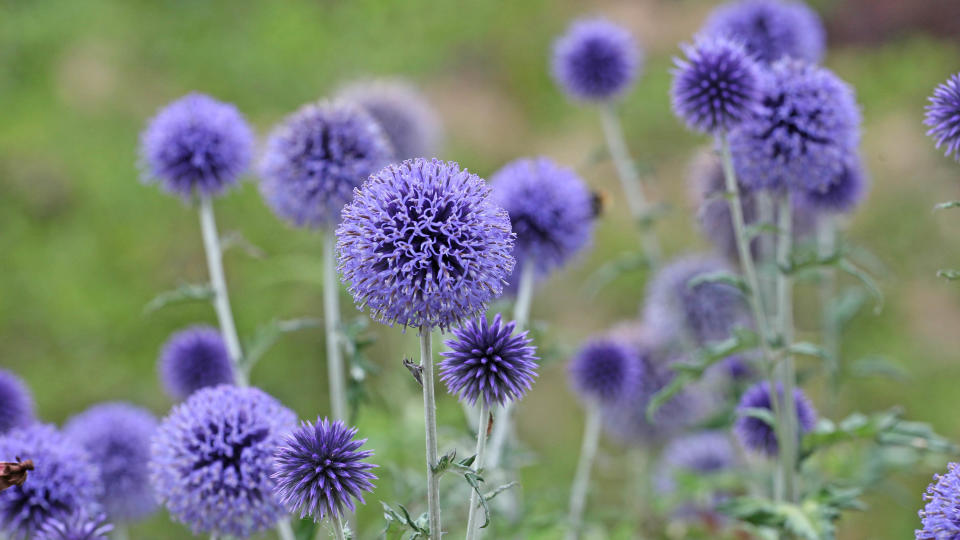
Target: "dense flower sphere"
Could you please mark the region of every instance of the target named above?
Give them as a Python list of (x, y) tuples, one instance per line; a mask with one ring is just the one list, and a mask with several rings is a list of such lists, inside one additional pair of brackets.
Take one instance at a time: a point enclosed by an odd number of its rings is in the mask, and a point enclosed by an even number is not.
[(0, 435), (16, 428), (27, 426), (35, 421), (33, 398), (28, 388), (22, 379), (8, 370), (0, 369)]
[(778, 0), (740, 0), (723, 5), (715, 9), (708, 19), (701, 33), (706, 35), (727, 37), (743, 43), (747, 51), (763, 62), (771, 63), (786, 56), (813, 62), (821, 61), (826, 47), (826, 37), (822, 22), (817, 14), (802, 2), (790, 2)]
[(166, 391), (173, 399), (184, 400), (199, 389), (224, 384), (232, 384), (235, 376), (233, 365), (220, 331), (214, 327), (198, 325), (186, 328), (173, 334), (164, 345), (159, 358), (158, 366), (161, 380)]
[(951, 156), (956, 160), (960, 161), (960, 73), (951, 76), (942, 84), (935, 89), (926, 108), (925, 124), (930, 128), (926, 134), (936, 139), (936, 148), (944, 147), (945, 156)]
[(799, 205), (808, 208), (812, 211), (833, 214), (850, 212), (862, 202), (866, 195), (867, 187), (867, 176), (859, 157), (854, 155), (847, 162), (840, 173), (833, 182), (822, 189), (808, 190), (800, 193), (797, 201)]
[(644, 365), (635, 350), (624, 343), (608, 338), (596, 338), (583, 345), (570, 361), (568, 371), (571, 386), (583, 399), (600, 403), (613, 403), (621, 399), (629, 392), (642, 383), (641, 379), (644, 375)]
[(276, 483), (276, 492), (284, 506), (291, 512), (299, 512), (301, 518), (309, 515), (318, 521), (328, 516), (339, 520), (346, 508), (353, 512), (355, 508), (354, 498), (364, 503), (362, 493), (373, 491), (372, 481), (377, 478), (370, 471), (377, 466), (364, 461), (374, 452), (360, 449), (367, 439), (355, 439), (357, 430), (346, 426), (343, 422), (317, 418), (316, 424), (305, 422), (284, 440), (276, 452), (275, 471), (272, 476)]
[(406, 326), (447, 328), (482, 312), (487, 302), (500, 295), (505, 278), (513, 269), (513, 238), (507, 213), (492, 202), (489, 188), (481, 178), (460, 168), (457, 163), (434, 160), (416, 159), (388, 166), (373, 176), (356, 191), (353, 201), (343, 208), (341, 223), (336, 232), (338, 240), (339, 268), (358, 306), (368, 308), (375, 319), (385, 323)]
[(445, 341), (449, 351), (443, 352), (444, 359), (439, 366), (442, 379), (451, 394), (458, 395), (459, 399), (474, 405), (480, 398), (487, 406), (502, 405), (511, 400), (519, 400), (530, 388), (536, 375), (537, 361), (536, 350), (526, 332), (515, 333), (516, 322), (504, 323), (499, 312), (490, 323), (483, 315), (479, 319), (468, 321), (462, 326), (453, 330), (453, 338)]
[(147, 466), (150, 458), (150, 443), (158, 425), (156, 417), (145, 409), (125, 403), (105, 403), (93, 407), (69, 420), (63, 429), (66, 435), (94, 456), (100, 469), (104, 492), (101, 502), (111, 520), (115, 522), (138, 520), (145, 517), (154, 511), (157, 505), (150, 486)]
[[(748, 449), (775, 457), (778, 453), (778, 443), (775, 429), (763, 420), (743, 413), (747, 409), (756, 408), (772, 411), (770, 384), (764, 381), (755, 384), (744, 392), (737, 407), (738, 417), (734, 426), (734, 431), (742, 446)], [(798, 436), (813, 429), (817, 418), (817, 413), (801, 389), (796, 388), (794, 394), (797, 416)], [(778, 395), (783, 397), (783, 388), (778, 383)]]
[(273, 491), (276, 483), (270, 478), (274, 465), (274, 455), (283, 438), (296, 424), (296, 416), (275, 399), (257, 388), (222, 385), (200, 390), (183, 403), (176, 406), (162, 422), (152, 442), (150, 468), (151, 482), (158, 498), (174, 519), (188, 526), (194, 534), (217, 534), (245, 537), (273, 526), (286, 513)]
[(741, 183), (753, 189), (767, 188), (778, 189), (785, 187), (798, 191), (824, 190), (841, 174), (850, 154), (855, 153), (859, 142), (860, 114), (852, 88), (828, 70), (802, 61), (786, 59), (775, 63), (766, 74), (761, 105), (754, 114), (731, 133), (730, 140), (736, 172)]
[(656, 479), (656, 485), (663, 493), (675, 490), (675, 476), (682, 473), (704, 475), (713, 474), (734, 468), (737, 461), (736, 451), (727, 433), (720, 431), (705, 431), (685, 435), (675, 438), (664, 448)]
[(393, 151), (382, 129), (372, 116), (359, 106), (345, 102), (323, 102), (307, 104), (285, 119), (270, 135), (260, 169), (262, 178), (260, 188), (265, 201), (279, 217), (298, 227), (328, 227), (337, 223), (343, 206), (350, 200), (353, 190), (392, 159)]
[(47, 520), (58, 515), (82, 511), (94, 513), (99, 511), (98, 502), (103, 492), (99, 471), (89, 453), (59, 432), (52, 425), (34, 424), (28, 427), (16, 429), (0, 436), (0, 461), (12, 462), (19, 458), (34, 461), (35, 469), (29, 472), (27, 481), (21, 486), (14, 486), (0, 492), (0, 531), (16, 540), (32, 538)]
[(206, 95), (191, 93), (167, 105), (151, 120), (141, 136), (141, 154), (149, 181), (157, 181), (169, 192), (188, 198), (195, 193), (207, 196), (218, 195), (237, 182), (238, 178), (248, 168), (253, 151), (254, 135), (243, 116), (234, 105), (220, 102)]
[(628, 30), (604, 19), (581, 19), (572, 23), (565, 33), (554, 42), (551, 68), (553, 77), (561, 88), (574, 99), (589, 101), (604, 101), (624, 93), (637, 77), (642, 65), (641, 50)]
[(922, 528), (915, 531), (915, 540), (931, 540), (954, 539), (960, 537), (960, 465), (952, 462), (947, 465), (947, 472), (943, 474), (935, 474), (923, 497), (926, 503), (923, 509), (919, 512)]
[(35, 540), (108, 540), (109, 534), (113, 529), (112, 525), (106, 522), (106, 514), (89, 514), (83, 510), (66, 515), (58, 515), (47, 520), (35, 536)]
[(676, 59), (671, 92), (673, 110), (691, 129), (712, 134), (725, 132), (739, 124), (756, 110), (761, 94), (761, 74), (755, 62), (738, 43), (722, 38), (700, 38), (692, 45), (682, 45), (686, 59)]

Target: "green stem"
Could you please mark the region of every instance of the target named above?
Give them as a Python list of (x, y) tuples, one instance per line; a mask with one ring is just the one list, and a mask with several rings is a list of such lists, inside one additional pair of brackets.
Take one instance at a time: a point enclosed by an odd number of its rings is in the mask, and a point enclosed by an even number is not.
[[(827, 357), (830, 409), (834, 408), (839, 389), (840, 377), (840, 333), (839, 322), (832, 311), (832, 302), (836, 294), (837, 279), (835, 269), (832, 265), (821, 269), (820, 283), (821, 327), (823, 344)], [(836, 220), (833, 215), (825, 214), (819, 217), (817, 224), (818, 253), (821, 259), (835, 255), (837, 238)]]
[[(490, 407), (483, 398), (481, 398), (480, 409), (480, 419), (477, 434), (476, 456), (473, 465), (475, 470), (480, 473), (484, 467), (484, 462), (486, 447), (487, 435), (487, 431), (490, 415)], [(482, 506), (479, 500), (479, 496), (476, 490), (472, 490), (470, 499), (468, 517), (466, 536), (467, 540), (473, 540), (477, 538), (480, 525), (480, 515)]]
[(115, 525), (113, 530), (110, 536), (113, 540), (129, 540), (129, 532), (126, 524), (121, 523)]
[(323, 276), (323, 296), (329, 391), (333, 418), (348, 422), (347, 411), (344, 370), (344, 364), (339, 336), (340, 329), (339, 290), (337, 279), (335, 252), (336, 238), (332, 229), (329, 229), (326, 234), (324, 249)]
[(282, 540), (296, 540), (296, 535), (295, 535), (291, 525), (290, 519), (285, 517), (278, 521), (276, 526), (278, 537)]
[(600, 435), (600, 411), (598, 405), (590, 402), (587, 406), (587, 413), (582, 442), (580, 455), (571, 491), (568, 514), (569, 526), (566, 536), (566, 540), (577, 540), (580, 535), (583, 517), (593, 463), (597, 452)]
[(335, 540), (346, 540), (346, 535), (345, 535), (343, 526), (339, 518), (334, 517), (331, 520), (330, 519), (333, 531)]
[(796, 476), (799, 437), (798, 433), (796, 404), (794, 394), (796, 383), (796, 376), (793, 356), (788, 348), (793, 342), (793, 320), (792, 277), (781, 269), (790, 267), (792, 251), (792, 208), (789, 191), (780, 196), (778, 212), (778, 231), (777, 258), (781, 271), (777, 273), (778, 316), (779, 333), (783, 343), (783, 360), (779, 370), (779, 378), (783, 388), (782, 405), (782, 435), (780, 439), (780, 458), (785, 492), (788, 501), (795, 502), (798, 495)]
[(430, 537), (435, 540), (440, 540), (442, 534), (439, 489), (439, 476), (434, 472), (439, 460), (438, 453), (436, 409), (434, 383), (434, 372), (431, 337), (431, 328), (424, 326), (420, 328), (420, 345), (425, 422), (428, 509)]

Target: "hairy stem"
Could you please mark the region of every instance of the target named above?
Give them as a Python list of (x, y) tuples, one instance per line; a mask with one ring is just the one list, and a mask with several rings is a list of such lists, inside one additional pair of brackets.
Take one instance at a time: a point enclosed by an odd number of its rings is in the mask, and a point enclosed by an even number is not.
[(291, 525), (290, 518), (285, 517), (277, 522), (276, 526), (278, 537), (282, 540), (296, 540), (296, 535), (295, 535)]
[(434, 470), (438, 463), (438, 453), (436, 408), (434, 386), (434, 372), (431, 337), (431, 328), (425, 326), (420, 328), (420, 345), (423, 391), (425, 424), (428, 507), (430, 538), (439, 540), (442, 534), (439, 489), (439, 477)]
[[(480, 420), (477, 432), (476, 456), (472, 467), (479, 473), (483, 471), (487, 437), (487, 429), (489, 424), (490, 412), (490, 407), (481, 396), (480, 405)], [(482, 506), (479, 500), (479, 496), (476, 490), (472, 490), (470, 500), (466, 536), (467, 540), (474, 540), (478, 535), (478, 531), (480, 527), (480, 517)]]
[[(840, 377), (840, 329), (839, 322), (832, 311), (832, 302), (836, 294), (837, 282), (836, 272), (834, 266), (827, 266), (821, 269), (820, 281), (821, 327), (823, 346), (827, 356), (827, 363), (830, 409), (834, 408), (839, 389)], [(828, 214), (820, 215), (817, 222), (818, 253), (821, 258), (829, 257), (835, 254), (837, 237), (836, 218)]]
[(588, 403), (587, 412), (580, 455), (570, 495), (568, 516), (569, 528), (566, 534), (566, 540), (577, 540), (580, 534), (592, 468), (598, 447), (601, 423), (599, 407), (594, 403)]
[(797, 498), (796, 472), (799, 437), (796, 404), (794, 397), (794, 391), (796, 384), (796, 376), (793, 357), (788, 348), (793, 340), (792, 277), (782, 270), (790, 265), (792, 253), (792, 207), (788, 191), (780, 197), (778, 212), (778, 231), (777, 258), (781, 271), (777, 273), (778, 317), (779, 333), (783, 342), (783, 360), (779, 368), (779, 378), (783, 388), (782, 407), (783, 420), (780, 441), (780, 461), (783, 471), (784, 490), (788, 501), (795, 502)]
[(333, 516), (331, 520), (330, 520), (334, 538), (336, 540), (346, 540), (346, 536), (345, 534), (343, 525), (339, 518)]
[(325, 326), (329, 392), (330, 396), (332, 417), (348, 422), (345, 386), (344, 364), (340, 342), (340, 326), (339, 289), (337, 279), (335, 252), (336, 238), (331, 228), (326, 234), (324, 250), (323, 287), (324, 320)]

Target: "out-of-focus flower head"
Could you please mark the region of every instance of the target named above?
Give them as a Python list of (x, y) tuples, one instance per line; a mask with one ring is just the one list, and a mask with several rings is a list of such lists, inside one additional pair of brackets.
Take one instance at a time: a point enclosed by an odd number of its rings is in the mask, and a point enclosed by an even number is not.
[(771, 63), (786, 56), (818, 63), (823, 57), (826, 47), (826, 37), (822, 22), (817, 14), (802, 2), (789, 2), (777, 0), (740, 0), (721, 5), (708, 18), (701, 34), (713, 36), (724, 36), (742, 42), (748, 52), (763, 62)]
[(158, 365), (160, 377), (166, 392), (175, 399), (184, 400), (199, 389), (224, 384), (232, 384), (234, 380), (234, 368), (220, 331), (214, 327), (198, 325), (176, 332), (167, 340), (160, 354)]
[(34, 405), (32, 395), (23, 380), (11, 371), (0, 369), (0, 435), (5, 433), (15, 428), (26, 427), (35, 421)]
[(833, 182), (822, 189), (808, 190), (800, 193), (798, 199), (798, 206), (806, 207), (812, 212), (816, 212), (834, 214), (852, 212), (865, 198), (868, 186), (867, 176), (859, 156), (851, 156), (841, 172)]
[[(765, 409), (772, 412), (770, 385), (766, 380), (757, 383), (745, 391), (737, 407), (738, 417), (734, 426), (734, 432), (742, 446), (748, 449), (771, 456), (777, 456), (779, 448), (775, 429), (762, 419), (747, 414), (748, 409)], [(816, 422), (817, 414), (811, 403), (806, 397), (802, 390), (798, 388), (794, 393), (799, 431), (798, 436), (811, 430)], [(783, 388), (778, 383), (778, 394), (782, 400)]]
[(623, 94), (639, 75), (643, 59), (641, 50), (628, 30), (605, 19), (595, 18), (575, 20), (562, 36), (554, 42), (551, 67), (553, 77), (562, 90), (574, 99), (586, 101), (605, 101)]
[(675, 488), (675, 476), (680, 473), (704, 475), (714, 474), (733, 468), (737, 462), (736, 452), (728, 434), (721, 431), (704, 431), (685, 435), (673, 439), (664, 449), (656, 477), (656, 485), (661, 492), (672, 492)]
[(614, 403), (622, 399), (642, 383), (641, 378), (645, 376), (644, 365), (635, 349), (624, 343), (610, 338), (595, 338), (583, 345), (570, 361), (568, 372), (571, 386), (584, 400), (607, 404)]

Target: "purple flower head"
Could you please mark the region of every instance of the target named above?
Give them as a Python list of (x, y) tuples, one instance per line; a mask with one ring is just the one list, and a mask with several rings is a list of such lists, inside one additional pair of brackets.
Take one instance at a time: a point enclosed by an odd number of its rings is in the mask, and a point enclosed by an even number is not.
[(100, 501), (113, 522), (138, 520), (152, 513), (157, 505), (150, 485), (147, 465), (150, 458), (150, 441), (158, 426), (157, 418), (145, 409), (124, 403), (105, 403), (93, 407), (71, 419), (64, 427), (64, 433), (74, 442), (80, 445), (96, 458), (105, 492)]
[(603, 101), (619, 96), (633, 83), (642, 67), (642, 53), (633, 37), (628, 30), (607, 20), (598, 18), (577, 20), (570, 25), (565, 34), (554, 42), (551, 69), (555, 81), (573, 99), (588, 101)]
[(798, 205), (808, 208), (813, 212), (836, 213), (844, 213), (852, 211), (865, 197), (868, 185), (865, 171), (859, 157), (851, 157), (833, 182), (822, 189), (803, 191), (798, 199)]
[(270, 135), (260, 169), (262, 180), (260, 187), (264, 199), (276, 214), (295, 226), (316, 228), (332, 226), (339, 220), (341, 209), (350, 199), (354, 189), (392, 159), (393, 151), (382, 130), (373, 117), (357, 105), (344, 102), (320, 102), (305, 105), (284, 120)]
[(149, 466), (151, 481), (158, 499), (176, 520), (188, 526), (194, 534), (222, 534), (244, 538), (273, 526), (286, 513), (274, 493), (275, 482), (270, 477), (274, 467), (274, 455), (284, 437), (296, 424), (296, 416), (274, 398), (256, 388), (222, 385), (200, 390), (183, 403), (175, 406), (161, 424), (153, 439)]
[(820, 62), (826, 47), (826, 37), (822, 22), (817, 14), (803, 3), (774, 0), (743, 0), (725, 4), (715, 9), (707, 21), (702, 32), (706, 35), (728, 37), (743, 43), (747, 51), (763, 62), (772, 63), (784, 57), (791, 57), (812, 62)]
[(511, 400), (519, 400), (529, 390), (536, 375), (537, 362), (536, 351), (525, 331), (515, 335), (516, 322), (503, 323), (499, 313), (490, 324), (484, 317), (466, 322), (462, 327), (453, 329), (453, 338), (445, 342), (450, 351), (441, 353), (445, 358), (440, 364), (441, 380), (446, 384), (449, 392), (465, 402), (474, 404), (481, 398), (487, 406), (502, 405)]
[(926, 133), (935, 139), (937, 149), (944, 147), (946, 156), (951, 156), (956, 160), (960, 161), (960, 73), (951, 76), (942, 84), (935, 89), (926, 108), (925, 124), (930, 128)]
[(191, 93), (169, 104), (158, 112), (141, 135), (141, 154), (148, 178), (159, 183), (168, 192), (187, 198), (196, 193), (206, 196), (219, 195), (236, 183), (239, 177), (249, 167), (254, 143), (254, 134), (241, 113), (231, 104), (223, 103), (203, 94)]
[(711, 134), (726, 132), (740, 123), (756, 110), (761, 94), (761, 76), (758, 66), (739, 43), (722, 38), (700, 38), (692, 45), (681, 45), (687, 59), (676, 59), (671, 93), (673, 110), (691, 129)]
[(766, 74), (762, 99), (758, 111), (731, 133), (730, 142), (739, 182), (753, 189), (780, 189), (784, 187), (799, 191), (824, 189), (841, 173), (850, 155), (855, 152), (859, 142), (860, 114), (852, 88), (828, 70), (799, 60), (784, 59), (774, 64)]
[(301, 518), (310, 515), (317, 522), (328, 516), (339, 520), (346, 509), (355, 510), (354, 498), (365, 504), (362, 493), (372, 491), (374, 486), (371, 482), (377, 477), (369, 471), (377, 466), (364, 461), (374, 454), (368, 450), (360, 450), (366, 439), (355, 440), (357, 430), (346, 426), (341, 420), (318, 419), (316, 423), (305, 422), (285, 439), (275, 453), (276, 465), (272, 477), (276, 482), (275, 490), (283, 505), (291, 512), (299, 512)]
[(214, 327), (197, 325), (177, 332), (168, 339), (163, 348), (159, 360), (159, 372), (165, 390), (173, 399), (184, 400), (199, 389), (222, 384), (232, 384), (234, 380), (234, 369), (220, 331)]
[(952, 462), (947, 465), (947, 472), (943, 474), (934, 474), (932, 483), (928, 486), (923, 496), (926, 503), (923, 510), (919, 511), (922, 528), (915, 531), (915, 540), (933, 540), (954, 539), (960, 537), (960, 465), (956, 463)]
[(639, 379), (644, 377), (644, 365), (635, 350), (624, 343), (608, 338), (594, 339), (583, 345), (570, 362), (568, 372), (571, 385), (583, 399), (600, 403), (615, 403), (643, 382)]
[(340, 99), (357, 104), (376, 120), (394, 150), (394, 159), (401, 160), (435, 156), (441, 139), (441, 129), (438, 115), (418, 90), (410, 84), (401, 80), (378, 80), (352, 84), (344, 88), (338, 95)]
[(487, 302), (500, 295), (504, 280), (513, 269), (513, 238), (507, 213), (492, 202), (489, 188), (481, 178), (460, 168), (457, 163), (436, 160), (414, 159), (387, 166), (356, 190), (353, 201), (344, 207), (342, 222), (336, 232), (338, 238), (339, 268), (358, 306), (368, 308), (374, 318), (384, 323), (406, 326), (447, 328), (482, 312)]
[[(770, 385), (766, 380), (755, 384), (744, 392), (737, 407), (738, 417), (734, 425), (734, 431), (742, 446), (748, 449), (775, 457), (778, 453), (778, 443), (775, 431), (771, 426), (762, 419), (746, 414), (746, 409), (765, 409), (772, 412)], [(800, 434), (810, 431), (816, 423), (817, 413), (801, 389), (797, 388), (794, 393), (798, 424)], [(778, 395), (783, 397), (783, 389), (778, 382)]]
[(714, 474), (733, 468), (737, 462), (736, 452), (727, 433), (719, 431), (704, 431), (678, 437), (670, 442), (664, 449), (656, 478), (656, 486), (662, 492), (667, 493), (675, 490), (675, 476), (680, 473), (704, 475)]
[(99, 471), (86, 450), (73, 443), (51, 425), (34, 424), (28, 427), (13, 430), (0, 437), (0, 461), (14, 461), (18, 458), (33, 460), (36, 469), (29, 472), (27, 481), (21, 486), (14, 486), (0, 492), (0, 530), (15, 540), (33, 538), (45, 522), (52, 517), (80, 511), (99, 512), (98, 502), (103, 492)]
[(35, 540), (108, 540), (109, 534), (114, 527), (106, 521), (106, 514), (89, 514), (84, 511), (78, 511), (65, 515), (60, 515), (53, 517), (46, 521), (35, 537)]
[(35, 421), (35, 417), (33, 399), (29, 390), (24, 381), (11, 371), (0, 369), (0, 435), (5, 433), (15, 428), (26, 427)]

